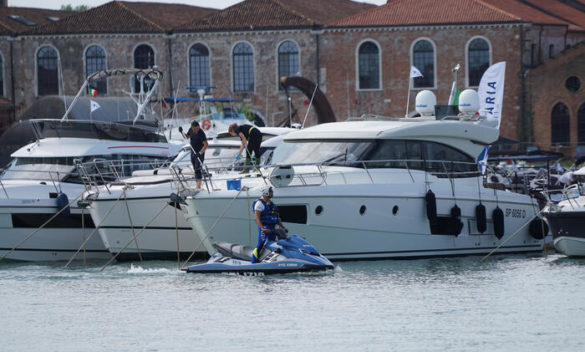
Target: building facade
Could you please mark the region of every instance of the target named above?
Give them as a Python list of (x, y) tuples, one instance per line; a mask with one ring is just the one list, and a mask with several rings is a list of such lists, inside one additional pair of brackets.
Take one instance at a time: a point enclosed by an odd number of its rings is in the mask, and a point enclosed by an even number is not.
[[(301, 122), (309, 109), (307, 97), (293, 89), (286, 95), (279, 83), (280, 76), (300, 75), (316, 82), (329, 100), (338, 120), (365, 114), (401, 116), (413, 110), (415, 94), (424, 88), (436, 92), (439, 104), (446, 104), (450, 92), (453, 66), (458, 63), (462, 67), (457, 76), (459, 89), (476, 88), (483, 72), (490, 64), (507, 61), (505, 94), (501, 132), (503, 136), (537, 144), (546, 149), (564, 138), (571, 144), (566, 151), (571, 155), (579, 143), (585, 143), (570, 126), (568, 136), (551, 138), (551, 115), (557, 103), (542, 106), (541, 91), (561, 91), (569, 77), (561, 82), (567, 67), (576, 66), (574, 53), (585, 38), (585, 12), (570, 5), (571, 1), (507, 0), (417, 0), (391, 1), (379, 7), (343, 0), (312, 1), (304, 0), (247, 0), (221, 11), (189, 6), (114, 1), (81, 13), (67, 13), (42, 10), (34, 25), (10, 30), (0, 27), (1, 95), (17, 107), (16, 115), (46, 95), (74, 95), (86, 76), (97, 70), (130, 67), (145, 68), (157, 65), (166, 74), (160, 96), (194, 95), (186, 86), (216, 86), (215, 97), (235, 98), (251, 107), (271, 125), (279, 125), (288, 121), (293, 110), (297, 109), (296, 122)], [(121, 96), (138, 87), (131, 82), (120, 78), (96, 85), (98, 95)], [(579, 87), (567, 107), (571, 120), (576, 119), (583, 103)], [(414, 79), (409, 92), (409, 66), (416, 66), (424, 76)], [(22, 9), (5, 8), (5, 17)], [(307, 124), (316, 123), (316, 117), (310, 111)], [(574, 73), (581, 83), (580, 73)], [(410, 94), (410, 107), (406, 106)]]

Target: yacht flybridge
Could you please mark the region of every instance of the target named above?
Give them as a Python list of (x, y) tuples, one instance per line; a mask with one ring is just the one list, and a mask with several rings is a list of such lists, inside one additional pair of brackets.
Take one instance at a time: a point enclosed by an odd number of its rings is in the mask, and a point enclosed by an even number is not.
[[(540, 251), (543, 245), (543, 234), (528, 228), (541, 228), (526, 224), (543, 221), (536, 216), (539, 211), (536, 201), (528, 196), (493, 188), (486, 184), (478, 166), (478, 159), (487, 146), (499, 137), (497, 122), (477, 115), (477, 93), (471, 91), (460, 98), (461, 115), (439, 118), (429, 114), (428, 106), (433, 112), (436, 100), (428, 104), (417, 97), (417, 108), (421, 107), (421, 117), (393, 119), (374, 117), (318, 125), (288, 134), (274, 152), (271, 166), (263, 168), (262, 173), (265, 177), (241, 179), (240, 191), (227, 189), (193, 192), (185, 197), (187, 217), (192, 226), (207, 244), (220, 241), (236, 243), (255, 242), (256, 232), (251, 211), (253, 202), (260, 197), (260, 189), (268, 185), (274, 187), (274, 199), (283, 223), (291, 232), (300, 234), (324, 255), (335, 260), (398, 258), (483, 254), (498, 248), (500, 253)], [(243, 232), (233, 228), (250, 229)]]

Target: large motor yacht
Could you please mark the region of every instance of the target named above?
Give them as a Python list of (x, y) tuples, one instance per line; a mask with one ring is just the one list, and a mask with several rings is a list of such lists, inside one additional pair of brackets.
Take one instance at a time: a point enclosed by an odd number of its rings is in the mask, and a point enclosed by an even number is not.
[[(162, 72), (155, 70), (128, 69), (100, 71), (89, 76), (61, 119), (46, 119), (30, 120), (30, 125), (36, 137), (36, 141), (21, 148), (11, 155), (13, 159), (2, 173), (0, 180), (0, 258), (19, 260), (68, 260), (79, 248), (83, 251), (79, 259), (105, 258), (110, 256), (99, 236), (90, 236), (95, 227), (88, 212), (79, 203), (87, 189), (89, 179), (105, 184), (114, 180), (130, 176), (136, 169), (151, 169), (160, 166), (178, 153), (183, 145), (169, 144), (163, 134), (154, 129), (136, 126), (140, 118), (144, 119), (144, 112), (162, 77)], [(141, 91), (136, 101), (138, 106), (135, 118), (127, 123), (69, 120), (68, 115), (82, 94), (87, 93), (87, 88), (93, 81), (109, 77), (129, 74), (151, 83), (149, 92)], [(82, 170), (78, 165), (87, 165)]]
[[(257, 234), (251, 209), (264, 187), (271, 186), (281, 219), (290, 232), (303, 236), (328, 258), (336, 260), (399, 258), (484, 254), (497, 249), (499, 253), (540, 251), (543, 247), (542, 233), (530, 231), (528, 224), (534, 222), (540, 224), (542, 220), (536, 216), (539, 211), (536, 201), (529, 196), (489, 187), (477, 164), (487, 147), (499, 137), (498, 123), (461, 107), (468, 105), (462, 95), (459, 107), (466, 111), (456, 116), (437, 117), (424, 110), (420, 117), (410, 118), (365, 117), (358, 120), (323, 124), (288, 134), (274, 152), (271, 166), (263, 169), (265, 177), (241, 179), (241, 190), (226, 189), (194, 192), (184, 198), (187, 218), (202, 240), (209, 242), (256, 243)], [(476, 94), (465, 94), (473, 100), (478, 100)], [(435, 107), (435, 98), (433, 103), (419, 105)]]
[[(179, 256), (185, 258), (194, 255), (199, 258), (208, 254), (199, 237), (195, 234), (180, 210), (181, 204), (169, 202), (169, 197), (172, 193), (179, 194), (184, 188), (194, 186), (194, 175), (190, 159), (190, 147), (186, 146), (169, 167), (135, 172), (133, 177), (125, 179), (120, 183), (95, 188), (88, 194), (87, 199), (90, 203), (89, 209), (94, 223), (99, 224), (99, 233), (107, 249), (115, 256), (118, 261), (158, 259), (173, 259)], [(235, 140), (222, 132), (219, 137), (211, 139), (206, 153), (204, 189), (211, 190), (225, 188), (230, 180), (241, 176), (243, 160), (236, 160), (236, 156), (241, 145), (239, 139)], [(260, 164), (268, 164), (274, 149), (282, 140), (282, 136), (293, 129), (287, 128), (261, 127), (260, 130), (266, 140), (262, 143)], [(258, 173), (253, 172), (246, 175), (250, 178), (260, 177)]]

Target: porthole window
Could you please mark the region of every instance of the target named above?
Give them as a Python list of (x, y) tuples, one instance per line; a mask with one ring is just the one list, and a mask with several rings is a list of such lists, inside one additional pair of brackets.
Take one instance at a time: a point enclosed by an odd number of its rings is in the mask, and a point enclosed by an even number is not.
[(359, 210), (360, 215), (364, 215), (364, 214), (366, 211), (366, 206), (364, 205), (362, 205)]
[(396, 204), (392, 209), (392, 214), (395, 215), (398, 213), (399, 208)]
[(579, 78), (575, 76), (571, 76), (566, 80), (565, 85), (568, 90), (572, 92), (577, 92), (580, 88), (580, 82)]
[(320, 215), (322, 213), (323, 209), (323, 207), (319, 205), (319, 206), (316, 207), (315, 212), (316, 215)]

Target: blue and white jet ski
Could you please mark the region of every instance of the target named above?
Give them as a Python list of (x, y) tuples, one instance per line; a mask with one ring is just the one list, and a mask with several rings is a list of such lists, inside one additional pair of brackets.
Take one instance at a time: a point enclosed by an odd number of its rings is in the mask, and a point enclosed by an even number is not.
[(258, 263), (252, 264), (251, 257), (254, 247), (224, 242), (212, 243), (217, 251), (206, 263), (189, 266), (184, 271), (192, 273), (232, 273), (249, 276), (315, 271), (321, 271), (334, 268), (333, 264), (316, 250), (313, 246), (301, 237), (293, 234), (277, 241), (271, 241), (266, 244), (260, 254)]

